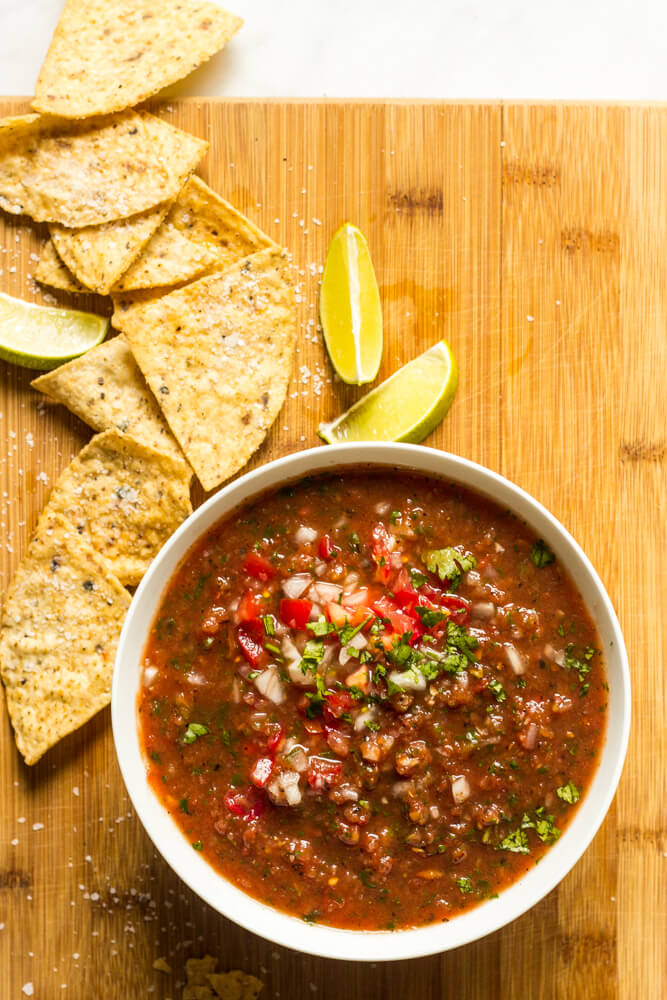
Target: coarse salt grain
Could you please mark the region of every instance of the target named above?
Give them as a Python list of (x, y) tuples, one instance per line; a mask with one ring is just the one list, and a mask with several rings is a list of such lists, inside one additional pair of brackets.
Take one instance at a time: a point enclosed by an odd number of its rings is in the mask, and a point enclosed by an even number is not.
[(38, 823), (33, 823), (32, 828), (33, 831), (38, 831), (44, 829), (44, 824), (40, 822), (36, 822)]
[(22, 992), (27, 996), (32, 996), (34, 993), (34, 987), (32, 982), (26, 982), (22, 988)]

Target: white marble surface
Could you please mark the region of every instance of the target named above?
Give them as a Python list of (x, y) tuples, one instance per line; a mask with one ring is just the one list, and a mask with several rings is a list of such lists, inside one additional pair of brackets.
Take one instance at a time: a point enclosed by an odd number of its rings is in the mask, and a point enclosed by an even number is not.
[[(186, 94), (255, 97), (357, 97), (631, 99), (663, 100), (667, 98), (667, 7), (662, 0), (532, 0), (338, 0), (229, 0), (230, 8), (245, 17), (245, 26), (224, 52), (194, 74), (174, 92)], [(61, 7), (61, 0), (0, 0), (0, 94), (30, 95)]]

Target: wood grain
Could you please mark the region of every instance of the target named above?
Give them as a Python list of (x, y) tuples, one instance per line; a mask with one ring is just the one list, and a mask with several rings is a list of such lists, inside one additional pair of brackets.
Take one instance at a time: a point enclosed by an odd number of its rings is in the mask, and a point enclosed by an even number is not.
[[(183, 958), (208, 951), (220, 956), (222, 968), (241, 966), (266, 980), (265, 997), (298, 1000), (382, 997), (391, 1000), (566, 998), (570, 1000), (659, 1000), (667, 980), (665, 949), (665, 775), (664, 676), (667, 591), (661, 560), (665, 549), (667, 414), (663, 385), (667, 356), (667, 111), (664, 107), (502, 104), (185, 101), (154, 106), (170, 120), (212, 143), (201, 173), (210, 184), (291, 249), (299, 272), (300, 339), (294, 378), (286, 406), (252, 465), (318, 443), (315, 427), (355, 399), (358, 391), (333, 383), (317, 328), (318, 269), (333, 231), (348, 218), (367, 234), (381, 286), (387, 338), (382, 377), (444, 335), (457, 355), (462, 375), (457, 402), (428, 443), (484, 463), (513, 479), (543, 501), (585, 546), (608, 588), (627, 638), (633, 678), (634, 720), (629, 756), (617, 798), (601, 831), (572, 873), (534, 910), (495, 935), (450, 954), (378, 967), (318, 960), (273, 946), (220, 917), (190, 893), (155, 854), (129, 804), (116, 766), (107, 711), (30, 769), (22, 765), (5, 718), (0, 741), (0, 963), (3, 998), (22, 997), (21, 986), (32, 981), (36, 996), (179, 997)], [(91, 433), (64, 409), (44, 405), (29, 388), (30, 372), (4, 366), (0, 402), (0, 586), (4, 588), (55, 477)], [(41, 237), (21, 219), (0, 219), (0, 288), (14, 295), (43, 300), (31, 280)], [(151, 969), (158, 956), (166, 956), (175, 970), (171, 977)], [(2, 114), (24, 111), (25, 102), (4, 100)]]

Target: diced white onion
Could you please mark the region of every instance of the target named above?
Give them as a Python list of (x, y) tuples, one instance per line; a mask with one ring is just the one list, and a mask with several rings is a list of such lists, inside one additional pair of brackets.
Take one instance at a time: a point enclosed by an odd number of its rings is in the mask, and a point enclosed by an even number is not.
[(348, 647), (353, 647), (354, 649), (361, 650), (367, 646), (368, 642), (365, 636), (360, 632), (353, 636), (345, 646), (341, 648), (339, 655), (339, 662), (341, 666), (345, 666), (352, 657), (348, 651)]
[(404, 690), (413, 690), (418, 691), (426, 689), (426, 679), (420, 672), (414, 669), (410, 669), (404, 672), (392, 671), (388, 679), (394, 684)]
[(291, 806), (298, 805), (301, 801), (302, 796), (299, 786), (299, 774), (295, 771), (283, 771), (278, 778), (278, 782), (285, 796), (287, 803)]
[(236, 704), (240, 703), (241, 699), (240, 685), (238, 677), (234, 677), (232, 685), (232, 702)]
[(324, 603), (334, 602), (338, 602), (340, 596), (343, 592), (343, 588), (339, 585), (324, 581), (318, 581), (312, 585), (308, 594), (308, 598), (312, 601)]
[(344, 590), (349, 591), (355, 590), (358, 585), (359, 581), (359, 575), (355, 572), (348, 573), (343, 582)]
[(526, 665), (524, 657), (519, 652), (513, 644), (507, 643), (505, 646), (505, 654), (508, 662), (511, 668), (516, 675), (520, 675), (526, 672)]
[(317, 621), (322, 614), (322, 609), (320, 605), (315, 602), (313, 602), (312, 608), (309, 617), (309, 621)]
[(374, 509), (377, 514), (382, 517), (389, 513), (391, 506), (390, 501), (381, 501), (375, 505)]
[(456, 804), (460, 804), (467, 800), (470, 797), (471, 791), (469, 783), (465, 776), (453, 776), (451, 783), (452, 796)]
[(144, 686), (150, 687), (158, 675), (158, 670), (156, 666), (152, 665), (147, 665), (144, 669), (142, 678)]
[(295, 533), (295, 539), (298, 545), (311, 543), (317, 538), (318, 534), (314, 529), (301, 524)]
[(432, 818), (437, 819), (440, 817), (440, 811), (437, 805), (433, 805), (429, 807), (429, 811)]
[(274, 666), (269, 666), (254, 679), (255, 686), (259, 692), (275, 704), (281, 704), (284, 699), (284, 692), (282, 683), (277, 670)]
[(354, 730), (357, 732), (363, 731), (366, 727), (368, 722), (373, 722), (377, 716), (377, 709), (373, 706), (365, 711), (361, 711), (354, 720)]
[(489, 621), (495, 619), (497, 608), (492, 602), (478, 602), (473, 604), (471, 610), (472, 617), (480, 620)]
[(403, 565), (402, 555), (399, 551), (395, 551), (391, 553), (390, 560), (390, 564), (393, 569), (401, 569)]
[(368, 599), (368, 588), (364, 587), (352, 591), (354, 592), (344, 594), (342, 602), (345, 607), (355, 607), (366, 603)]
[(297, 773), (302, 773), (306, 771), (308, 766), (308, 758), (305, 750), (302, 746), (297, 744), (290, 750), (288, 754), (284, 755), (284, 759), (288, 762), (290, 767)]
[(527, 727), (524, 740), (524, 745), (526, 749), (531, 750), (535, 748), (537, 742), (538, 728), (537, 723), (531, 722)]
[(410, 780), (404, 780), (402, 781), (396, 781), (392, 786), (392, 795), (397, 798), (402, 798), (413, 788), (413, 782)]
[(313, 686), (314, 683), (313, 674), (309, 669), (304, 673), (301, 669), (300, 664), (301, 660), (293, 660), (288, 663), (286, 667), (287, 672), (290, 679), (294, 684), (301, 686)]
[(328, 667), (331, 663), (334, 657), (335, 651), (335, 646), (332, 644), (325, 644), (324, 650), (322, 658), (320, 662), (320, 669)]
[(291, 599), (298, 599), (308, 588), (312, 581), (311, 575), (307, 573), (295, 574), (285, 579), (282, 583), (282, 589), (285, 596)]
[(314, 565), (314, 571), (315, 575), (319, 578), (326, 572), (327, 568), (327, 563), (322, 560), (316, 559)]

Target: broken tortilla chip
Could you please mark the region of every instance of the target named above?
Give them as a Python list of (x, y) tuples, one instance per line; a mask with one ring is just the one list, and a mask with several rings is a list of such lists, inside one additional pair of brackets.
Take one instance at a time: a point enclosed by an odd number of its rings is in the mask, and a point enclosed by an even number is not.
[(263, 441), (285, 400), (296, 336), (295, 306), (286, 257), (279, 249), (268, 249), (245, 258), (223, 272), (212, 274), (133, 310), (122, 324), (130, 347), (173, 432), (205, 490), (211, 490), (243, 466)]
[(257, 978), (238, 970), (233, 970), (222, 974), (209, 974), (207, 978), (219, 1000), (257, 1000), (264, 984)]
[(48, 239), (42, 247), (39, 260), (34, 276), (39, 283), (58, 289), (74, 293), (84, 293), (90, 291), (77, 281), (57, 253), (53, 241)]
[(191, 176), (184, 186), (163, 223), (131, 267), (125, 272), (114, 288), (115, 292), (149, 288), (164, 285), (178, 285), (195, 278), (207, 271), (223, 270), (238, 260), (260, 250), (276, 246), (275, 242), (236, 209), (217, 194), (197, 176)]
[(0, 639), (0, 671), (5, 687), (7, 704), (18, 748), (28, 764), (34, 764), (56, 742), (82, 725), (110, 701), (112, 675), (116, 646), (131, 597), (109, 571), (106, 563), (62, 516), (47, 511), (42, 516), (6, 596)]
[(136, 440), (173, 457), (183, 459), (183, 455), (137, 365), (125, 337), (120, 335), (91, 349), (79, 357), (33, 380), (32, 387), (65, 406), (84, 422), (97, 431), (112, 429), (128, 434)]
[(68, 118), (81, 118), (118, 111), (133, 106), (186, 76), (224, 46), (242, 26), (243, 20), (212, 3), (172, 0), (67, 0), (38, 78), (32, 107), (39, 111)]
[(173, 458), (112, 429), (92, 438), (60, 476), (49, 497), (47, 509), (64, 516), (84, 539), (108, 562), (111, 571), (125, 587), (137, 585), (163, 544), (192, 511), (189, 489), (192, 471), (183, 460)]
[(145, 112), (127, 112), (119, 115), (73, 123), (35, 115), (0, 120), (0, 207), (13, 214), (26, 214), (38, 221), (56, 222), (71, 228), (96, 225), (131, 216), (175, 198), (188, 175), (205, 152), (208, 144)]
[(210, 973), (214, 973), (218, 965), (218, 959), (210, 955), (206, 955), (201, 958), (191, 958), (186, 961), (185, 966), (186, 977), (188, 985), (197, 986), (207, 986), (207, 977)]

